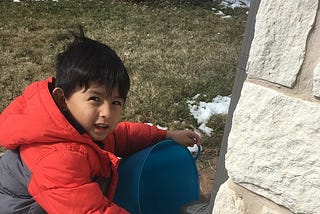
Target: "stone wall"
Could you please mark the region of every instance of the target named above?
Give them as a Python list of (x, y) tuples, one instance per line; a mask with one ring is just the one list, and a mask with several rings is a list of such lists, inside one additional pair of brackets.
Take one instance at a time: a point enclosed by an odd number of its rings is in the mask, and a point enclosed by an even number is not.
[(278, 0), (274, 1), (266, 0), (261, 0), (256, 16), (254, 34), (246, 66), (247, 76), (242, 88), (241, 95), (233, 115), (232, 124), (228, 139), (228, 146), (225, 158), (225, 163), (229, 178), (226, 182), (221, 185), (216, 196), (213, 210), (213, 214), (281, 214), (294, 213), (315, 214), (320, 213), (320, 56), (320, 15), (318, 0)]

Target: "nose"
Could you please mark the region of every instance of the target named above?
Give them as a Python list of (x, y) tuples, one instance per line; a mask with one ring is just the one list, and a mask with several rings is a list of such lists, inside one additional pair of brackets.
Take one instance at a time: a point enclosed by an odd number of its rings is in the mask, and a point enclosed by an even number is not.
[(110, 118), (111, 114), (111, 106), (109, 102), (104, 102), (102, 106), (101, 104), (101, 107), (99, 113), (100, 116), (105, 118), (108, 119)]

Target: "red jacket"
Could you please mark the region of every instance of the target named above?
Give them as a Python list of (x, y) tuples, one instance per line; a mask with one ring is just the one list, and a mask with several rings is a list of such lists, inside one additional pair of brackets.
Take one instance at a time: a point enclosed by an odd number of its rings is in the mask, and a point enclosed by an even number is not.
[[(31, 176), (28, 188), (29, 193), (41, 207), (51, 214), (58, 213), (128, 213), (112, 202), (118, 179), (117, 168), (119, 161), (118, 157), (124, 157), (149, 146), (165, 138), (166, 132), (157, 128), (143, 124), (124, 122), (119, 123), (114, 132), (107, 137), (103, 143), (104, 149), (100, 148), (87, 134), (80, 134), (68, 121), (62, 114), (52, 98), (49, 88), (53, 83), (53, 78), (34, 83), (27, 87), (23, 94), (12, 102), (0, 115), (0, 145), (10, 149), (20, 148), (20, 154), (22, 159), (31, 172)], [(109, 179), (109, 185), (105, 194), (95, 178)]]

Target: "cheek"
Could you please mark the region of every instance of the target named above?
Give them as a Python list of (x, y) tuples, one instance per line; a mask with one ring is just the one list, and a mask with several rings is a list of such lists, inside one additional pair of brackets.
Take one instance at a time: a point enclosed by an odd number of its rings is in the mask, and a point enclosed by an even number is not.
[(91, 109), (87, 107), (84, 105), (70, 105), (70, 106), (69, 110), (72, 115), (76, 121), (82, 125), (82, 126), (86, 126), (92, 119), (94, 115), (94, 114)]
[(120, 120), (122, 116), (122, 111), (123, 113), (122, 109), (120, 109), (116, 111), (116, 115), (118, 116), (116, 116), (118, 121), (120, 121)]
[(113, 122), (116, 124), (119, 122), (122, 116), (122, 110), (117, 110), (113, 112)]

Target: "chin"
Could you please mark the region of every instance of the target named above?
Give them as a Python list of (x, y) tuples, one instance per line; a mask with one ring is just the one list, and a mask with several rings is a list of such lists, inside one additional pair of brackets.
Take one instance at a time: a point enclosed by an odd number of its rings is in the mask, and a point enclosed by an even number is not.
[(95, 141), (102, 141), (106, 139), (106, 137), (97, 137), (92, 139)]

